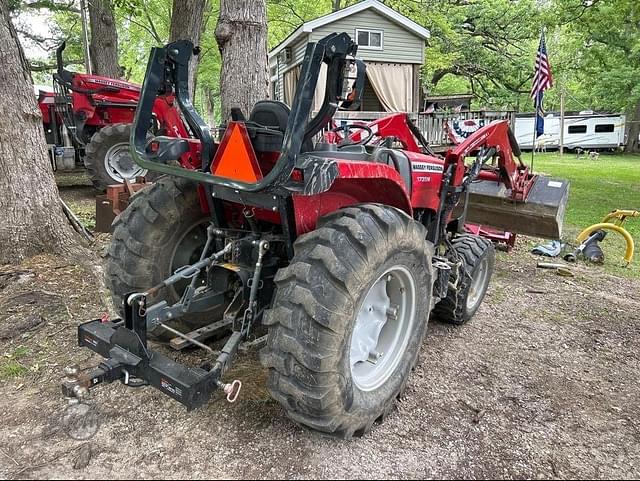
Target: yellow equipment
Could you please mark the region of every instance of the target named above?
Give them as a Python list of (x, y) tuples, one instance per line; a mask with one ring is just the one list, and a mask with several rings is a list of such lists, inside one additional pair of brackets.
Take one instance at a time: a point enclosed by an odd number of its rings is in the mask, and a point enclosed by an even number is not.
[(640, 211), (632, 210), (615, 210), (604, 217), (601, 223), (595, 224), (583, 230), (579, 235), (576, 242), (580, 244), (586, 240), (593, 232), (600, 230), (608, 230), (619, 233), (626, 240), (626, 250), (624, 258), (627, 264), (631, 263), (634, 255), (634, 241), (628, 231), (622, 227), (623, 223), (630, 217), (635, 218), (640, 217)]

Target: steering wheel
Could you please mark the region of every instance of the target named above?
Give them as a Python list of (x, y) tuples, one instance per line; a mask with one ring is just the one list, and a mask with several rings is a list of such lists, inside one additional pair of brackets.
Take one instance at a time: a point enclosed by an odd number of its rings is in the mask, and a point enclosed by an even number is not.
[(336, 133), (343, 131), (345, 132), (345, 142), (349, 137), (349, 132), (352, 130), (361, 130), (366, 131), (368, 135), (363, 139), (357, 142), (352, 142), (343, 144), (337, 146), (340, 148), (349, 145), (366, 145), (375, 135), (371, 128), (365, 125), (351, 124), (345, 124), (332, 129), (331, 128), (331, 132)]

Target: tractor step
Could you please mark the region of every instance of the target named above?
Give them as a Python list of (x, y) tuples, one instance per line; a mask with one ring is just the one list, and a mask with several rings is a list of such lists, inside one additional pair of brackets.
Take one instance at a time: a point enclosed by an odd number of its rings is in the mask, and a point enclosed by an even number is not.
[[(233, 324), (233, 320), (224, 319), (187, 333), (185, 336), (197, 342), (202, 342), (213, 337), (230, 328)], [(175, 337), (170, 342), (170, 346), (175, 350), (179, 351), (193, 345), (193, 343), (182, 337)]]
[(466, 222), (507, 230), (513, 233), (556, 240), (561, 238), (563, 225), (564, 214), (569, 194), (569, 182), (540, 175), (536, 179), (525, 201), (514, 201), (510, 196), (510, 191), (501, 183), (486, 181), (481, 181), (470, 184), (469, 191), (469, 205), (467, 211)]

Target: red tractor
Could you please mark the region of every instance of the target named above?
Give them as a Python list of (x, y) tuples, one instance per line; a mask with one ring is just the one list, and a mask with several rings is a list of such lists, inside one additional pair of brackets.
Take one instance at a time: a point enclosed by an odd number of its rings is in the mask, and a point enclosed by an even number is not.
[[(491, 242), (462, 231), (470, 214), (489, 225), (491, 209), (499, 213), (493, 220), (517, 232), (559, 236), (568, 183), (533, 175), (514, 156), (518, 149), (505, 121), (488, 125), (442, 157), (433, 154), (406, 115), (392, 116), (387, 126), (366, 127), (361, 137), (326, 135), (323, 142), (313, 142), (344, 102), (356, 109), (361, 98), (365, 65), (354, 57), (358, 46), (343, 32), (308, 45), (292, 109), (272, 100), (257, 103), (247, 118), (236, 108), (218, 144), (187, 98), (187, 72), (194, 45), (184, 40), (152, 51), (136, 116), (132, 149), (140, 168), (169, 174), (135, 196), (127, 209), (118, 217), (107, 259), (107, 282), (124, 319), (88, 322), (79, 327), (79, 343), (106, 358), (99, 366), (85, 371), (69, 370), (63, 388), (65, 394), (82, 398), (91, 386), (119, 380), (131, 386), (151, 385), (191, 409), (205, 405), (214, 391), (222, 388), (231, 402), (237, 397), (241, 381), (222, 381), (240, 347), (264, 339), (260, 359), (269, 372), (268, 390), (294, 422), (323, 432), (345, 437), (363, 434), (390, 412), (397, 397), (403, 393), (423, 342), (430, 316), (456, 325), (469, 321), (481, 305), (493, 272), (495, 256)], [(195, 138), (147, 137), (157, 96), (173, 93)], [(195, 344), (211, 355), (211, 362), (190, 368), (149, 347), (149, 338), (170, 339), (174, 348)], [(310, 116), (318, 75), (323, 62), (328, 66), (324, 103), (316, 117)], [(195, 164), (169, 165), (186, 153), (199, 160)], [(204, 340), (217, 335), (218, 351)], [(336, 130), (363, 129), (349, 124)]]
[[(54, 147), (53, 156), (63, 156), (83, 162), (95, 187), (103, 191), (109, 184), (122, 184), (124, 180), (146, 175), (147, 171), (141, 168), (133, 161), (129, 148), (129, 140), (136, 108), (140, 97), (140, 86), (124, 81), (92, 75), (71, 72), (63, 68), (62, 54), (65, 47), (64, 42), (57, 50), (57, 71), (54, 75), (54, 93), (40, 91), (38, 99), (48, 143)], [(188, 136), (178, 110), (174, 107), (175, 99), (171, 94), (157, 98), (154, 104), (152, 121), (148, 127), (152, 134), (179, 137)]]

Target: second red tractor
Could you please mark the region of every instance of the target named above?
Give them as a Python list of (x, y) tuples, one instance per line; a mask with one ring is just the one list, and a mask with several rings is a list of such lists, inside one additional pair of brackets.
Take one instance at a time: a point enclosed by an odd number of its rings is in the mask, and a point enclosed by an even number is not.
[[(68, 71), (63, 66), (62, 54), (65, 47), (64, 42), (57, 50), (57, 71), (54, 75), (54, 92), (39, 91), (38, 100), (48, 144), (53, 145), (53, 156), (65, 154), (84, 165), (92, 182), (97, 189), (104, 190), (108, 185), (123, 183), (124, 179), (134, 179), (138, 176), (149, 175), (148, 171), (139, 167), (132, 158), (129, 147), (129, 141), (136, 109), (140, 98), (141, 89), (139, 85), (116, 79)], [(188, 136), (172, 95), (160, 96), (154, 103), (152, 121), (149, 127), (150, 135), (166, 135), (176, 137)]]

